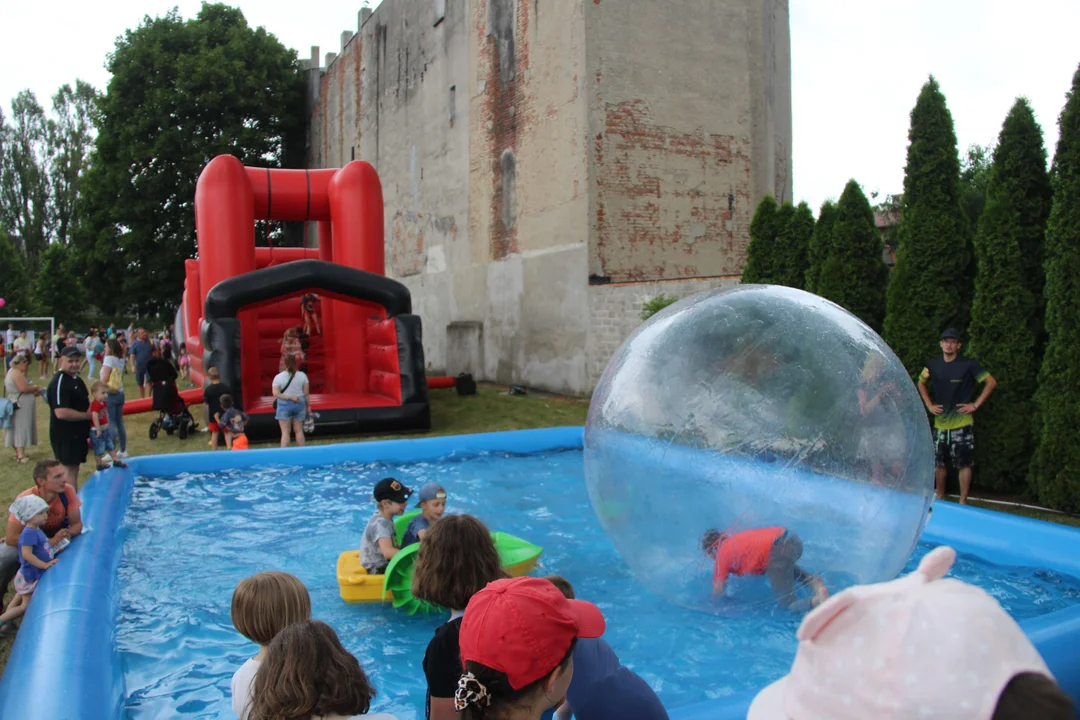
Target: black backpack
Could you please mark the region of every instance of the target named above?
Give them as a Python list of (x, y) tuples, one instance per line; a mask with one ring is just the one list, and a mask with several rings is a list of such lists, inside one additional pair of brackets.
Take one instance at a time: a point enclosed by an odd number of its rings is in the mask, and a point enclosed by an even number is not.
[(477, 391), (477, 386), (471, 374), (465, 373), (460, 373), (455, 379), (455, 388), (459, 396), (472, 395), (476, 395)]

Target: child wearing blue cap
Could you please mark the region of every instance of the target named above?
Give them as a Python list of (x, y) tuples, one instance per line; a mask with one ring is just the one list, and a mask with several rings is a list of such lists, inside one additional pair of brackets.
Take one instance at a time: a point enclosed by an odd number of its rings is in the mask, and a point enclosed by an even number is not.
[(419, 489), (417, 506), (421, 509), (422, 513), (412, 519), (402, 541), (402, 547), (419, 542), (427, 532), (430, 527), (441, 518), (445, 511), (447, 495), (443, 487), (433, 482), (424, 485)]

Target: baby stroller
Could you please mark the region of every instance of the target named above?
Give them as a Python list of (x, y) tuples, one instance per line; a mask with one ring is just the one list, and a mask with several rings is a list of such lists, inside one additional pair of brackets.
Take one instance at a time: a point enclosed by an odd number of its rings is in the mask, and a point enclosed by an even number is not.
[(152, 383), (152, 409), (159, 412), (159, 416), (149, 427), (149, 438), (154, 441), (163, 429), (170, 436), (175, 432), (182, 441), (197, 430), (198, 424), (189, 411), (186, 404), (180, 396), (176, 383), (177, 374), (171, 363), (160, 358), (154, 358), (148, 365), (148, 374)]

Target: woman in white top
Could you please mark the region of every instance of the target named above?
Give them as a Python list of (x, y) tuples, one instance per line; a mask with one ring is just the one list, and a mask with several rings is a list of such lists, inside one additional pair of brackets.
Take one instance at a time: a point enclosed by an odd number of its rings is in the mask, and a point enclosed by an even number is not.
[[(21, 463), (29, 462), (24, 449), (38, 445), (36, 421), (36, 398), (43, 393), (46, 389), (30, 384), (27, 375), (30, 361), (26, 355), (14, 355), (4, 380), (4, 389), (6, 398), (17, 406), (13, 416), (12, 427), (6, 432), (5, 447), (14, 448), (14, 461)], [(1, 592), (6, 588), (0, 588)]]
[(395, 716), (384, 713), (367, 714), (371, 701), (376, 694), (358, 660), (343, 647), (333, 628), (317, 619), (292, 624), (279, 633), (267, 648), (265, 656), (255, 676), (248, 720), (291, 720), (295, 718), (310, 718), (318, 720), (396, 720)]
[(276, 401), (275, 417), (278, 421), (281, 431), (281, 447), (288, 447), (290, 442), (290, 427), (295, 436), (298, 447), (305, 444), (303, 424), (308, 415), (309, 401), (309, 380), (305, 373), (298, 370), (295, 356), (287, 355), (284, 359), (284, 371), (275, 376), (272, 385), (273, 396)]
[(127, 458), (128, 454), (126, 450), (126, 431), (123, 418), (123, 409), (125, 402), (125, 396), (122, 381), (125, 368), (124, 353), (119, 341), (115, 338), (109, 338), (106, 343), (105, 353), (100, 374), (100, 380), (110, 387), (107, 399), (107, 410), (110, 430), (115, 436), (115, 444), (118, 449), (120, 458)]

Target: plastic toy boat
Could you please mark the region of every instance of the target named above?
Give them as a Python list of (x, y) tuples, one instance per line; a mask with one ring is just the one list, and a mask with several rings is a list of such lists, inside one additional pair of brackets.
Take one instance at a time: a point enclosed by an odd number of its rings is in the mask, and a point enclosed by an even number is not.
[[(384, 574), (371, 575), (359, 564), (359, 550), (348, 550), (340, 553), (337, 564), (337, 576), (342, 599), (347, 603), (392, 602), (394, 606), (409, 614), (439, 612), (443, 609), (414, 597), (411, 590), (414, 564), (420, 543), (415, 543), (402, 549), (391, 561)], [(534, 568), (543, 549), (520, 538), (501, 532), (493, 532), (492, 536), (504, 570), (512, 577), (524, 576)], [(410, 522), (421, 510), (415, 510), (394, 519), (398, 543), (402, 540)]]

